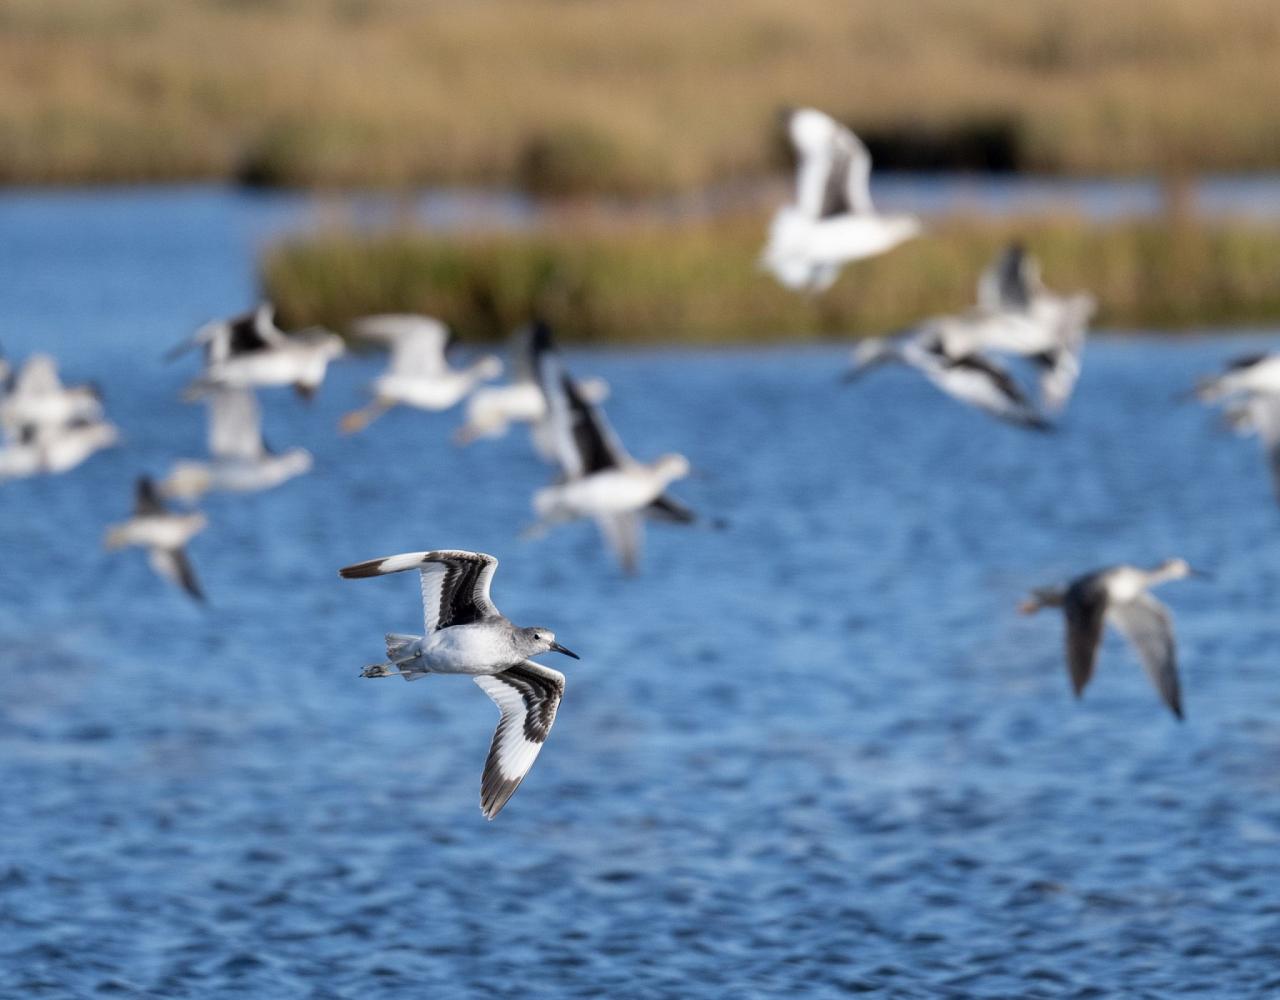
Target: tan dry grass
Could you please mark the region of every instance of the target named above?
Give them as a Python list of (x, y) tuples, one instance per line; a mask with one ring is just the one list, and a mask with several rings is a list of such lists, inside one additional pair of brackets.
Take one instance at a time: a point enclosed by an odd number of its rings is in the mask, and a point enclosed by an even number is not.
[(758, 219), (663, 224), (590, 222), (533, 233), (442, 237), (409, 232), (359, 236), (335, 231), (277, 247), (263, 259), (263, 286), (291, 324), (325, 323), (339, 329), (355, 316), (385, 311), (417, 311), (439, 316), (469, 338), (498, 339), (537, 312), (551, 320), (569, 341), (606, 343), (728, 343), (880, 333), (971, 304), (978, 271), (1009, 238), (1022, 237), (1042, 260), (1047, 281), (1061, 291), (1090, 290), (1102, 304), (1098, 322), (1112, 327), (1159, 328), (1274, 321), (1280, 317), (1280, 286), (1274, 270), (1280, 255), (1280, 229), (1237, 222), (1214, 223), (1129, 221), (1101, 225), (1067, 217), (994, 223), (953, 218), (886, 256), (850, 265), (833, 290), (817, 299), (789, 292), (759, 271), (756, 260), (764, 232)]
[(770, 169), (773, 110), (783, 103), (814, 103), (864, 128), (892, 133), (906, 124), (945, 133), (986, 122), (1007, 130), (1027, 167), (1078, 172), (1264, 168), (1280, 164), (1280, 6), (1270, 0), (898, 0), (497, 0), (8, 0), (0, 9), (0, 178), (19, 181), (249, 175), (289, 183), (528, 182), (532, 187), (632, 192), (694, 187)]

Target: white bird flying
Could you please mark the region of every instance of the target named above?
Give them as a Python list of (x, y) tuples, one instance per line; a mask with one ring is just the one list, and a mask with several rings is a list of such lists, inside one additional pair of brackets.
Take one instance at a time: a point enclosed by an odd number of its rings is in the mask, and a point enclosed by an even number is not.
[(821, 293), (834, 283), (842, 266), (851, 261), (878, 255), (921, 233), (920, 220), (910, 215), (877, 213), (868, 190), (872, 159), (863, 143), (849, 130), (824, 113), (810, 108), (787, 112), (786, 129), (798, 160), (795, 203), (782, 207), (774, 216), (761, 263), (789, 288)]
[(457, 404), (480, 383), (498, 377), (502, 372), (502, 361), (494, 355), (485, 355), (465, 368), (454, 369), (445, 357), (452, 338), (448, 329), (441, 321), (429, 317), (409, 314), (390, 314), (363, 318), (352, 325), (355, 336), (387, 345), (391, 355), (388, 369), (372, 383), (373, 400), (368, 406), (345, 415), (341, 425), (345, 432), (360, 431), (391, 408), (400, 405), (431, 411), (445, 410)]

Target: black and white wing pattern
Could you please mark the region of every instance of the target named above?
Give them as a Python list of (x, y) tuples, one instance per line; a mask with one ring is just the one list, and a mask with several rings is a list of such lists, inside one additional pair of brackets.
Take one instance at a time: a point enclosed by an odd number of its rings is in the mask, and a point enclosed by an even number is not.
[(184, 548), (173, 549), (153, 548), (148, 553), (149, 564), (157, 574), (181, 587), (185, 592), (198, 601), (203, 601), (205, 596), (187, 556)]
[(1007, 246), (996, 259), (980, 276), (977, 291), (977, 302), (980, 309), (992, 312), (1004, 310), (1023, 311), (1030, 307), (1032, 299), (1040, 285), (1039, 266), (1036, 260), (1021, 243), (1015, 241)]
[(573, 378), (565, 371), (556, 351), (547, 348), (537, 356), (538, 379), (544, 393), (557, 459), (565, 478), (575, 479), (608, 469), (630, 464), (631, 459), (610, 426), (601, 408), (589, 402)]
[(1074, 691), (1077, 696), (1082, 694), (1093, 674), (1107, 610), (1107, 596), (1100, 572), (1077, 579), (1066, 590), (1063, 601), (1066, 624), (1066, 659)]
[(1048, 430), (1051, 426), (1038, 412), (1006, 370), (989, 359), (979, 354), (969, 354), (955, 359), (930, 351), (931, 357), (920, 367), (933, 383), (952, 397), (976, 407), (993, 416), (1017, 425), (1037, 430)]
[(370, 560), (342, 568), (339, 575), (349, 579), (365, 578), (416, 569), (420, 571), (426, 634), (452, 626), (468, 624), (501, 615), (489, 596), (490, 584), (499, 561), (487, 554), (462, 550), (440, 550), (402, 554)]
[(1183, 718), (1176, 658), (1176, 649), (1171, 619), (1167, 608), (1148, 594), (1142, 593), (1135, 599), (1109, 606), (1108, 617), (1116, 627), (1134, 646), (1152, 683), (1163, 701), (1179, 720)]
[(166, 514), (167, 510), (151, 478), (147, 476), (141, 476), (136, 480), (135, 491), (134, 517), (152, 517)]
[(501, 715), (486, 762), (482, 779), (481, 806), (486, 819), (493, 819), (514, 793), (534, 763), (552, 727), (565, 687), (565, 676), (556, 671), (526, 659), (522, 664), (497, 674), (477, 676), (473, 678), (500, 709)]
[(871, 157), (864, 144), (847, 128), (821, 112), (811, 109), (802, 109), (791, 114), (789, 131), (798, 160), (797, 187), (797, 206), (804, 215), (816, 220), (847, 214), (870, 214), (874, 212), (869, 189)]
[(251, 460), (260, 457), (265, 451), (261, 428), (261, 410), (256, 394), (250, 388), (231, 388), (218, 386), (210, 389), (208, 399), (208, 447), (211, 455), (218, 458)]

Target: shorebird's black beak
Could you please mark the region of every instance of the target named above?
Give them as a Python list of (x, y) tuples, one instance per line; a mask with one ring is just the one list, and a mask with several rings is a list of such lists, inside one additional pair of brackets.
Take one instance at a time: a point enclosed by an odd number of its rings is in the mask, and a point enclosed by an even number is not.
[(556, 642), (550, 644), (550, 650), (566, 655), (576, 660), (580, 659), (579, 655)]
[(315, 386), (301, 382), (294, 382), (293, 387), (296, 394), (305, 401), (310, 402), (314, 397), (316, 391)]
[(1214, 574), (1208, 571), (1195, 568), (1189, 568), (1189, 575), (1194, 578), (1210, 580), (1214, 579)]

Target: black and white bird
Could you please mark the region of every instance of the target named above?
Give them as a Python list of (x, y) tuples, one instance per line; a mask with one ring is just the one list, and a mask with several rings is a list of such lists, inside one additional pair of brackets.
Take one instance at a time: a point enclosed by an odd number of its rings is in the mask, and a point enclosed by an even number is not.
[(158, 487), (165, 497), (194, 500), (209, 492), (252, 492), (273, 488), (312, 469), (313, 458), (306, 449), (296, 447), (277, 453), (268, 447), (263, 436), (261, 410), (254, 390), (242, 388), (214, 387), (204, 396), (208, 411), (208, 444), (211, 460), (179, 460)]
[(532, 531), (535, 535), (558, 523), (584, 518), (593, 519), (626, 573), (636, 572), (643, 539), (643, 521), (647, 519), (686, 524), (697, 519), (691, 510), (665, 493), (671, 484), (689, 474), (690, 466), (685, 456), (670, 452), (649, 463), (639, 462), (628, 453), (609, 424), (601, 408), (589, 402), (576, 381), (564, 370), (557, 355), (543, 355), (539, 378), (547, 397), (551, 436), (561, 473), (558, 481), (535, 492), (532, 505), (539, 521)]
[(108, 552), (131, 546), (147, 549), (149, 565), (160, 576), (178, 585), (196, 600), (204, 600), (204, 595), (185, 552), (186, 544), (207, 526), (206, 516), (199, 512), (175, 512), (166, 508), (151, 480), (141, 476), (136, 483), (134, 511), (131, 519), (108, 528), (103, 542)]
[(215, 387), (246, 389), (276, 386), (292, 386), (302, 396), (310, 398), (323, 382), (330, 362), (344, 353), (345, 347), (342, 338), (328, 330), (313, 328), (287, 333), (276, 325), (274, 306), (265, 302), (251, 312), (206, 324), (190, 338), (170, 351), (166, 357), (173, 358), (195, 347), (203, 348), (205, 369), (189, 389), (188, 397), (195, 398)]
[(824, 113), (808, 108), (785, 112), (786, 130), (797, 159), (796, 193), (794, 203), (783, 206), (774, 216), (761, 263), (789, 288), (821, 293), (832, 285), (845, 263), (883, 253), (922, 232), (920, 221), (912, 215), (878, 213), (872, 203), (869, 186), (872, 157), (853, 132)]
[(890, 337), (868, 339), (858, 344), (852, 355), (853, 365), (845, 375), (845, 382), (855, 381), (872, 368), (888, 362), (899, 362), (917, 370), (939, 389), (951, 397), (1007, 422), (1030, 429), (1044, 431), (1053, 428), (1004, 367), (980, 352), (952, 355), (932, 334), (912, 330)]
[(1260, 353), (1232, 360), (1221, 374), (1200, 380), (1194, 391), (1195, 397), (1208, 404), (1223, 404), (1226, 421), (1236, 432), (1243, 435), (1256, 434), (1261, 442), (1271, 475), (1275, 495), (1280, 501), (1280, 354)]
[(1087, 573), (1064, 585), (1036, 588), (1018, 609), (1029, 615), (1044, 607), (1061, 607), (1064, 612), (1066, 624), (1065, 648), (1068, 669), (1075, 694), (1079, 697), (1092, 677), (1105, 621), (1109, 622), (1131, 642), (1161, 699), (1180, 720), (1183, 716), (1172, 620), (1168, 609), (1148, 593), (1149, 589), (1166, 582), (1206, 574), (1191, 567), (1182, 558), (1172, 558), (1149, 570), (1122, 564)]
[(6, 377), (7, 388), (0, 397), (0, 429), (15, 438), (32, 429), (40, 434), (57, 431), (72, 425), (83, 425), (101, 422), (104, 417), (101, 395), (95, 385), (65, 386), (61, 381), (56, 360), (47, 354), (30, 355), (21, 366)]
[(396, 555), (362, 562), (339, 570), (343, 578), (358, 579), (412, 570), (420, 571), (425, 623), (425, 635), (386, 634), (387, 662), (364, 668), (362, 676), (376, 678), (398, 675), (410, 681), (432, 674), (470, 675), (500, 709), (501, 717), (487, 758), (482, 781), (481, 807), (486, 819), (492, 819), (512, 796), (534, 763), (551, 728), (566, 685), (564, 675), (529, 659), (542, 653), (557, 652), (578, 660), (579, 656), (558, 643), (552, 630), (541, 627), (517, 627), (499, 612), (490, 596), (490, 585), (499, 560), (488, 554), (459, 550), (440, 550)]
[(395, 406), (405, 406), (434, 412), (448, 409), (458, 404), (481, 383), (502, 375), (502, 361), (494, 355), (485, 355), (464, 368), (454, 368), (446, 357), (453, 339), (445, 323), (430, 317), (411, 314), (388, 314), (362, 318), (353, 324), (352, 331), (359, 338), (381, 344), (391, 352), (387, 370), (375, 379), (371, 387), (373, 399), (367, 406), (347, 414), (342, 421), (342, 429), (349, 433), (361, 430)]
[(979, 277), (976, 316), (991, 318), (976, 344), (977, 349), (1012, 354), (1027, 358), (1039, 368), (1041, 406), (1050, 413), (1060, 412), (1068, 403), (1081, 369), (1081, 360), (1089, 325), (1098, 306), (1093, 296), (1086, 292), (1062, 294), (1045, 286), (1038, 261), (1020, 241), (1011, 242)]

